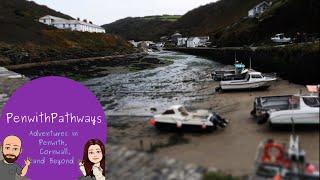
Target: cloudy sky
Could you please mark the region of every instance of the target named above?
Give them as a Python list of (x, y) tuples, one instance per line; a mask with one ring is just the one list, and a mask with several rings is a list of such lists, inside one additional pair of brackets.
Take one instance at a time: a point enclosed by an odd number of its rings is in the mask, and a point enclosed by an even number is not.
[(87, 18), (85, 19), (91, 20), (95, 23), (100, 25), (112, 22), (116, 20), (130, 16), (132, 17), (152, 15), (173, 14), (177, 15), (181, 15), (192, 9), (205, 4), (216, 1), (217, 0), (32, 0), (39, 4), (46, 5), (51, 8), (64, 13), (70, 15), (75, 18), (79, 17), (82, 19)]

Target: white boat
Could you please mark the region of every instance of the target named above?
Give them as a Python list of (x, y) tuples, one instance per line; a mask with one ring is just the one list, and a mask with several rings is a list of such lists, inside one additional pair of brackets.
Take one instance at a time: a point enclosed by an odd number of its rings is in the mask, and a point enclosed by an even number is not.
[(276, 43), (287, 43), (291, 42), (291, 38), (289, 37), (285, 37), (283, 33), (279, 33), (281, 34), (277, 34), (273, 37), (271, 37), (271, 40)]
[(262, 124), (267, 122), (271, 125), (287, 125), (292, 123), (292, 120), (296, 124), (304, 124), (319, 125), (319, 109), (320, 105), (319, 100), (319, 95), (315, 94), (304, 95), (299, 94), (295, 95), (275, 96), (259, 97), (255, 98), (254, 108), (251, 114), (257, 117), (258, 124)]
[(249, 70), (244, 67), (246, 66), (242, 63), (239, 63), (237, 60), (234, 65), (234, 69), (219, 69), (212, 72), (212, 78), (216, 81), (227, 80), (244, 79), (246, 75), (246, 74)]
[(212, 113), (207, 110), (199, 110), (192, 112), (187, 111), (185, 107), (181, 105), (176, 105), (171, 107), (161, 114), (154, 115), (154, 117), (149, 121), (151, 125), (159, 129), (164, 130), (177, 130), (182, 129), (180, 130), (203, 131), (210, 131), (216, 129), (219, 127), (223, 128), (227, 126), (228, 122), (216, 113)]
[(242, 90), (247, 89), (245, 90), (256, 89), (265, 89), (271, 86), (272, 82), (276, 81), (276, 78), (272, 77), (268, 77), (263, 75), (259, 72), (253, 72), (255, 71), (247, 73), (245, 79), (237, 80), (220, 81), (220, 87), (217, 89), (226, 90)]

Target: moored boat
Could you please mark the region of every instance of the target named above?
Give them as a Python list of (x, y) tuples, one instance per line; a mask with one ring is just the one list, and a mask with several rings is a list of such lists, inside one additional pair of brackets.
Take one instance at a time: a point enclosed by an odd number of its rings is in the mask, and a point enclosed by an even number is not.
[(277, 80), (275, 77), (270, 77), (262, 75), (260, 72), (249, 72), (248, 74), (247, 72), (245, 79), (235, 80), (220, 81), (220, 85), (218, 89), (223, 90), (242, 90), (261, 89), (265, 89), (270, 87), (272, 83), (273, 82)]
[(215, 81), (228, 80), (244, 79), (249, 70), (244, 67), (246, 66), (242, 63), (239, 63), (237, 60), (236, 63), (234, 65), (234, 69), (219, 69), (212, 72), (212, 77)]
[(154, 115), (154, 117), (149, 121), (151, 125), (161, 130), (174, 130), (197, 131), (211, 131), (217, 129), (218, 127), (223, 128), (227, 127), (228, 121), (223, 118), (218, 114), (214, 112), (212, 113), (207, 110), (199, 110), (192, 112), (187, 111), (185, 107), (181, 105), (172, 106), (161, 114)]
[(253, 109), (251, 112), (252, 115), (256, 117), (258, 123), (261, 124), (268, 122), (271, 125), (282, 125), (291, 124), (292, 119), (295, 124), (302, 124), (319, 125), (319, 109), (320, 105), (319, 100), (319, 95), (314, 93), (304, 95), (300, 94), (292, 95), (272, 96), (256, 97), (254, 102)]

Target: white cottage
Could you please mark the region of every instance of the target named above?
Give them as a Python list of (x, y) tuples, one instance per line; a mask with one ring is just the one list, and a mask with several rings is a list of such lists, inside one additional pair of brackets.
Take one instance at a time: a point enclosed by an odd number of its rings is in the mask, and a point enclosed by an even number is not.
[(188, 38), (177, 38), (177, 46), (185, 46)]
[(271, 2), (268, 2), (264, 1), (260, 3), (248, 11), (248, 17), (252, 18), (256, 17), (260, 15), (268, 8), (269, 8), (270, 5), (271, 7)]
[(39, 23), (40, 22), (47, 25), (53, 26), (59, 29), (68, 29), (74, 31), (88, 32), (95, 33), (105, 33), (105, 29), (97, 25), (95, 25), (91, 22), (87, 22), (86, 20), (82, 21), (78, 20), (69, 20), (62, 18), (49, 15), (42, 17), (39, 19)]
[(199, 46), (206, 46), (208, 42), (210, 39), (210, 37), (208, 36), (200, 36), (202, 37), (197, 37), (200, 39)]
[(191, 48), (198, 47), (200, 43), (200, 38), (198, 37), (191, 37), (187, 39), (187, 47)]

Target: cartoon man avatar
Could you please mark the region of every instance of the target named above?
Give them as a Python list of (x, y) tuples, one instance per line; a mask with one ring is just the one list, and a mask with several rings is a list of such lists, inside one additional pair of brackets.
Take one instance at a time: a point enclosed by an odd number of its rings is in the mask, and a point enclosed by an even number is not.
[(23, 177), (27, 174), (29, 166), (30, 166), (31, 162), (29, 158), (26, 159), (24, 168), (22, 168), (17, 164), (15, 162), (19, 157), (19, 156), (22, 152), (22, 143), (19, 137), (15, 136), (8, 136), (3, 140), (2, 149), (2, 153), (4, 160), (0, 160), (0, 179), (7, 180), (14, 180), (16, 179), (16, 175)]

